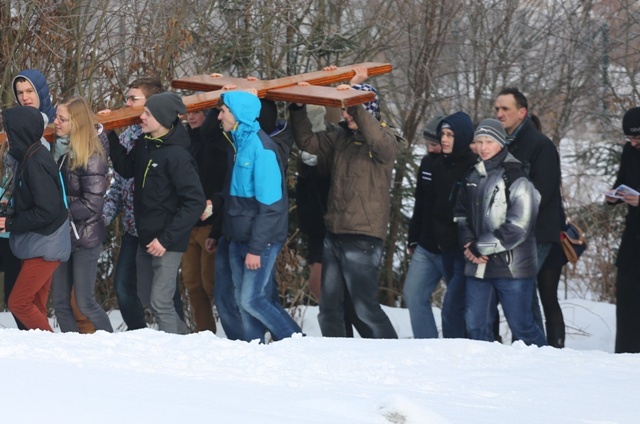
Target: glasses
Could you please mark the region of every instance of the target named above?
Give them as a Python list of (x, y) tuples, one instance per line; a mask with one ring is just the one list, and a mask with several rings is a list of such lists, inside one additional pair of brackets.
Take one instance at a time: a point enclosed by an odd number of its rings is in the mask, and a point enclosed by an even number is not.
[(144, 96), (129, 96), (125, 97), (125, 102), (132, 102), (138, 100), (146, 99), (146, 97)]

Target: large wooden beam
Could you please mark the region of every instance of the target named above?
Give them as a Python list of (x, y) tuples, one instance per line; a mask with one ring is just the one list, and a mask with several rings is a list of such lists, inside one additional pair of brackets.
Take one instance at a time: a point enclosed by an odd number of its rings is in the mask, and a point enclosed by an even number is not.
[(222, 89), (225, 85), (234, 84), (239, 89), (256, 88), (261, 95), (260, 97), (265, 97), (263, 91), (282, 88), (295, 85), (301, 82), (307, 82), (313, 85), (327, 85), (349, 81), (355, 74), (354, 68), (359, 67), (366, 67), (369, 77), (391, 72), (392, 68), (391, 64), (387, 63), (366, 62), (347, 66), (338, 67), (334, 70), (323, 70), (269, 80), (256, 80), (252, 81), (243, 78), (225, 77), (213, 77), (209, 75), (199, 75), (175, 79), (172, 82), (172, 87), (178, 89), (184, 89), (198, 91), (212, 91)]
[(353, 90), (338, 90), (335, 88), (330, 88), (319, 86), (312, 85), (308, 86), (296, 86), (298, 85), (268, 91), (266, 98), (277, 101), (285, 101), (295, 103), (311, 104), (329, 107), (345, 108), (374, 100), (375, 96), (374, 92)]
[[(257, 89), (258, 97), (279, 101), (295, 102), (343, 108), (353, 105), (371, 101), (374, 97), (373, 93), (354, 90), (338, 90), (332, 87), (323, 86), (349, 81), (355, 74), (354, 67), (366, 67), (369, 77), (391, 72), (392, 68), (389, 63), (366, 62), (357, 64), (339, 67), (333, 70), (323, 70), (269, 80), (250, 80), (242, 78), (226, 77), (212, 77), (208, 75), (200, 75), (172, 80), (172, 86), (177, 89), (185, 89), (204, 92), (182, 97), (188, 111), (196, 111), (212, 108), (217, 106), (222, 93), (226, 92), (223, 87), (233, 84), (238, 91), (251, 88)], [(106, 130), (116, 129), (139, 123), (143, 107), (116, 109), (108, 113), (96, 117)], [(54, 140), (53, 128), (49, 126), (44, 133), (45, 138), (50, 141)], [(0, 132), (0, 144), (6, 140), (6, 134)], [(297, 86), (301, 82), (312, 84), (309, 86)]]

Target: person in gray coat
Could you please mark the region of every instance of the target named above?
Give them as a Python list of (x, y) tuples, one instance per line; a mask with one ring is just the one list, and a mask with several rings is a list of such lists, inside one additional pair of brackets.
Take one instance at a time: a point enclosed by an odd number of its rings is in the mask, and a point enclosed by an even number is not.
[(543, 331), (534, 320), (531, 300), (537, 272), (535, 225), (541, 196), (527, 177), (525, 167), (506, 150), (506, 134), (500, 122), (494, 119), (486, 119), (479, 124), (474, 136), (477, 152), (482, 160), (475, 165), (466, 180), (459, 195), (454, 213), (454, 220), (458, 223), (460, 244), (465, 247), (464, 254), (466, 258), (465, 273), (467, 279), (465, 317), (467, 334), (470, 339), (493, 341), (494, 334), (492, 327), (496, 301), (500, 300), (506, 318), (515, 339), (540, 346), (547, 345)]

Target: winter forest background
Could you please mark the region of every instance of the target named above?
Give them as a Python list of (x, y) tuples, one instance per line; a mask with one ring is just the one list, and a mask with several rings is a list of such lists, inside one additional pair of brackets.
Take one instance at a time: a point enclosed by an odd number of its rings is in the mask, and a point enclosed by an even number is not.
[[(397, 159), (392, 195), (392, 212), (381, 279), (380, 301), (388, 305), (399, 305), (408, 258), (404, 247), (408, 221), (412, 211), (415, 174), (423, 151), (421, 132), (426, 121), (434, 115), (464, 110), (477, 122), (493, 115), (493, 98), (505, 86), (517, 86), (528, 96), (531, 112), (540, 116), (544, 132), (561, 148), (565, 202), (569, 216), (586, 230), (591, 245), (575, 269), (567, 266), (559, 296), (615, 302), (615, 259), (625, 209), (603, 207), (602, 194), (615, 177), (623, 142), (620, 121), (625, 110), (640, 103), (640, 4), (635, 0), (229, 0), (152, 0), (134, 2), (119, 0), (0, 0), (0, 104), (3, 109), (15, 104), (10, 81), (22, 69), (37, 68), (47, 77), (55, 103), (72, 94), (87, 97), (96, 110), (122, 107), (127, 84), (137, 76), (156, 75), (168, 86), (173, 78), (213, 72), (239, 77), (250, 76), (267, 79), (314, 71), (332, 63), (339, 66), (371, 61), (392, 63), (393, 73), (370, 79), (380, 92), (384, 119), (401, 130), (406, 140)], [(284, 301), (290, 306), (305, 305), (313, 302), (305, 285), (304, 242), (297, 230), (292, 202), (290, 239), (278, 263), (279, 280)], [(107, 310), (116, 306), (111, 280), (119, 242), (118, 226), (113, 224), (100, 265), (98, 296)], [(291, 189), (295, 172), (295, 161), (290, 161)]]

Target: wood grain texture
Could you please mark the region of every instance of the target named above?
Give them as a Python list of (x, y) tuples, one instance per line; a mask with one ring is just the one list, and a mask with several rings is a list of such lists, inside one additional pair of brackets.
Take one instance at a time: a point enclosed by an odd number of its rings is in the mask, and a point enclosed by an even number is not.
[(351, 89), (347, 90), (338, 90), (332, 87), (325, 87), (312, 85), (310, 86), (296, 86), (298, 85), (268, 91), (266, 98), (277, 101), (285, 101), (294, 103), (311, 104), (329, 107), (345, 108), (371, 101), (375, 98), (374, 92), (360, 91)]
[(334, 70), (326, 71), (323, 70), (269, 80), (261, 80), (251, 81), (242, 78), (226, 77), (212, 77), (209, 75), (199, 75), (175, 79), (172, 82), (172, 87), (178, 89), (185, 89), (197, 91), (210, 91), (219, 90), (224, 86), (230, 84), (236, 85), (237, 89), (256, 88), (261, 95), (258, 97), (264, 97), (264, 92), (271, 89), (277, 89), (295, 85), (299, 82), (307, 82), (313, 85), (327, 85), (344, 82), (348, 82), (355, 74), (354, 68), (359, 67), (367, 67), (369, 77), (371, 77), (391, 72), (393, 67), (388, 63), (366, 62), (345, 66), (339, 67)]
[[(217, 107), (221, 94), (230, 90), (224, 90), (221, 88), (232, 83), (236, 86), (235, 90), (254, 88), (258, 91), (258, 97), (278, 101), (283, 101), (343, 108), (373, 100), (373, 93), (353, 90), (338, 90), (333, 87), (323, 87), (328, 85), (347, 82), (355, 75), (354, 68), (359, 67), (367, 67), (369, 78), (393, 71), (390, 63), (367, 62), (340, 67), (329, 71), (323, 70), (269, 80), (260, 80), (250, 81), (244, 78), (224, 77), (212, 77), (208, 75), (199, 75), (172, 80), (172, 87), (179, 89), (185, 89), (204, 92), (182, 97), (189, 112)], [(143, 107), (114, 110), (106, 114), (97, 115), (97, 119), (103, 126), (105, 130), (121, 128), (140, 123), (140, 117)], [(54, 132), (51, 124), (44, 132), (45, 138), (51, 142), (54, 140)], [(6, 133), (0, 133), (0, 144), (6, 140)], [(308, 82), (311, 86), (298, 86), (298, 82)]]

